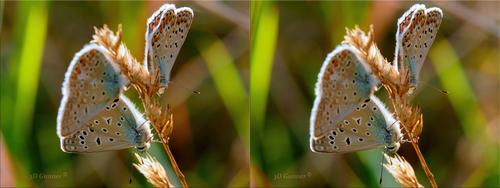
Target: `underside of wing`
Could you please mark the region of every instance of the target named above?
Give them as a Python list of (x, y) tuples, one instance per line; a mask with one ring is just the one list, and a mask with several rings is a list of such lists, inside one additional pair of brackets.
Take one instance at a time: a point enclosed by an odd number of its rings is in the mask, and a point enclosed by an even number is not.
[(371, 71), (363, 59), (360, 58), (359, 53), (356, 49), (348, 45), (339, 45), (333, 52), (329, 54), (322, 66), (316, 85), (316, 97), (311, 114), (311, 137), (317, 137), (324, 134), (329, 131), (335, 129), (336, 125), (340, 120), (353, 111), (358, 104), (367, 99), (375, 89), (377, 83), (376, 79), (372, 76)]
[(193, 13), (190, 8), (184, 7), (176, 9), (175, 6), (166, 4), (162, 6), (148, 21), (148, 31), (146, 34), (146, 65), (150, 73), (154, 75), (158, 75), (159, 81), (161, 86), (166, 87), (170, 78), (170, 74), (176, 58), (185, 40), (193, 19)]
[(135, 146), (140, 146), (145, 144), (150, 141), (151, 135), (149, 125), (142, 117), (126, 97), (122, 96), (113, 100), (113, 102), (106, 106), (104, 110), (87, 122), (84, 127), (68, 137), (61, 138), (61, 148), (66, 152), (78, 152), (80, 153), (105, 151), (123, 149)]
[(415, 87), (418, 81), (418, 76), (424, 61), (425, 61), (427, 54), (435, 38), (441, 23), (442, 17), (442, 11), (438, 8), (435, 7), (426, 9), (424, 5), (415, 5), (401, 17), (398, 22), (398, 30), (396, 34), (396, 40), (395, 65), (397, 69), (401, 71), (404, 67), (410, 71), (410, 82)]
[(335, 124), (335, 127), (328, 132), (317, 137), (311, 139), (311, 149), (316, 152), (339, 153), (344, 153), (368, 149), (383, 146), (389, 143), (394, 139), (399, 139), (400, 134), (390, 131), (399, 127), (399, 126), (391, 115), (379, 100), (375, 96), (371, 96), (370, 98), (357, 105), (354, 111), (339, 122)]
[(113, 99), (118, 97), (121, 91), (128, 81), (120, 72), (119, 68), (115, 64), (108, 55), (110, 53), (101, 46), (95, 44), (91, 44), (86, 46), (79, 52), (74, 57), (66, 73), (64, 82), (62, 88), (63, 98), (59, 109), (57, 123), (58, 128), (57, 132), (60, 137), (64, 137), (72, 134), (83, 127), (86, 122), (103, 110), (105, 106), (109, 104)]
[[(65, 137), (61, 139), (61, 148), (64, 152), (73, 153), (89, 153), (96, 152), (117, 150), (129, 148), (135, 145), (122, 138), (121, 139), (115, 136), (111, 136), (105, 133), (101, 130), (88, 127), (86, 130), (78, 131), (69, 137)], [(93, 130), (94, 132), (89, 131)]]

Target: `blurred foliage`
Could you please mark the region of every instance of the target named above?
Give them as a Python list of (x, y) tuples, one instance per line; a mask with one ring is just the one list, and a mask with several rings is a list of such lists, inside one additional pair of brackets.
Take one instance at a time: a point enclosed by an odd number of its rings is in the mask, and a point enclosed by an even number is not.
[(253, 28), (252, 41), (250, 76), (250, 93), (252, 101), (250, 105), (251, 115), (251, 126), (252, 137), (251, 148), (252, 146), (251, 155), (252, 155), (254, 164), (261, 165), (260, 154), (259, 148), (262, 146), (262, 142), (267, 140), (260, 139), (264, 136), (260, 134), (264, 124), (265, 114), (265, 110), (270, 83), (271, 74), (273, 63), (273, 58), (277, 35), (278, 27), (278, 13), (274, 7), (268, 6), (270, 2), (258, 2), (254, 1), (252, 4), (252, 8), (256, 8), (254, 10), (253, 16), (258, 16), (258, 18), (252, 17), (253, 20), (259, 20)]
[[(397, 19), (414, 3), (410, 2), (321, 1), (317, 2), (251, 2), (252, 55), (251, 60), (251, 120), (252, 175), (251, 184), (259, 186), (294, 187), (392, 187), (401, 186), (384, 170), (382, 185), (378, 183), (382, 157), (382, 149), (343, 154), (327, 154), (313, 153), (309, 148), (309, 117), (314, 98), (314, 88), (321, 65), (326, 55), (342, 42), (346, 27), (351, 28), (358, 24), (366, 32), (370, 24), (374, 25), (376, 41), (381, 51), (389, 61), (393, 60), (396, 26)], [(421, 107), (424, 115), (424, 128), (420, 143), (421, 149), (439, 185), (446, 187), (490, 187), (499, 185), (499, 108), (499, 27), (498, 22), (499, 2), (483, 2), (426, 2), (427, 7), (439, 6), (443, 11), (444, 18), (433, 46), (420, 74), (420, 83), (412, 101), (416, 105)], [(403, 144), (399, 152), (412, 164), (421, 183), (425, 186), (430, 186), (415, 153), (409, 144)], [(376, 93), (386, 102), (386, 95), (383, 90)], [(274, 46), (258, 45), (261, 40)], [(262, 54), (257, 53), (266, 48), (273, 49)], [(440, 89), (448, 91), (449, 95), (441, 94)], [(271, 70), (271, 77), (266, 76), (267, 70)], [(255, 92), (254, 88), (265, 88)], [(273, 33), (278, 27), (278, 35)]]
[[(2, 186), (40, 186), (44, 187), (63, 186), (109, 186), (113, 187), (134, 186), (152, 187), (138, 171), (132, 168), (134, 149), (87, 154), (68, 154), (61, 151), (56, 131), (56, 119), (61, 97), (61, 85), (68, 66), (75, 53), (90, 41), (96, 27), (106, 24), (115, 31), (119, 23), (123, 25), (123, 41), (138, 60), (142, 61), (144, 54), (144, 36), (147, 18), (165, 2), (26, 2), (2, 1), (1, 62), (1, 146)], [(191, 186), (248, 186), (249, 178), (248, 157), (249, 149), (248, 108), (240, 108), (248, 105), (247, 69), (248, 65), (249, 29), (241, 26), (249, 21), (249, 2), (172, 2), (178, 7), (188, 6), (192, 8), (195, 15), (192, 27), (176, 61), (173, 72), (173, 83), (166, 92), (164, 99), (173, 109), (174, 119), (174, 133), (169, 143), (178, 164)], [(160, 144), (154, 144), (149, 151), (165, 166), (166, 156)], [(129, 89), (126, 94), (143, 110), (135, 91)], [(193, 90), (200, 91), (200, 95), (192, 95)]]

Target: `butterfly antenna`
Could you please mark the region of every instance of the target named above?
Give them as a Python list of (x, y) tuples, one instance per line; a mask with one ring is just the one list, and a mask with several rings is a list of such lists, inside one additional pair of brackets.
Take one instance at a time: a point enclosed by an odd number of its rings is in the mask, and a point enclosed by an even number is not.
[(152, 142), (159, 143), (164, 143), (160, 140), (154, 139), (151, 139)]
[(152, 135), (148, 138), (148, 142), (153, 142), (162, 144), (164, 143), (160, 140), (154, 138), (155, 134), (150, 134)]
[(145, 120), (141, 125), (136, 128), (138, 129), (142, 128), (142, 125), (143, 127), (146, 123), (151, 122), (149, 120)]
[(380, 174), (379, 184), (381, 185), (382, 184), (383, 170), (383, 165), (384, 157), (382, 153), (381, 167)]
[(129, 185), (132, 184), (132, 180), (133, 170), (132, 163), (129, 163), (129, 171), (130, 175), (129, 180)]
[(192, 94), (201, 94), (201, 92), (199, 91), (191, 90), (179, 84), (178, 86), (174, 81), (169, 81), (169, 84), (175, 85), (177, 87), (184, 88), (182, 89), (190, 91)]
[(449, 93), (448, 91), (444, 90), (441, 89), (428, 83), (424, 83), (423, 85), (430, 88), (435, 90), (445, 95), (448, 95)]
[(391, 126), (393, 126), (397, 123), (401, 121), (397, 120), (393, 122), (388, 128), (389, 129), (393, 127)]
[(161, 141), (154, 138), (154, 134), (150, 134), (152, 135), (148, 138), (148, 142), (163, 143)]

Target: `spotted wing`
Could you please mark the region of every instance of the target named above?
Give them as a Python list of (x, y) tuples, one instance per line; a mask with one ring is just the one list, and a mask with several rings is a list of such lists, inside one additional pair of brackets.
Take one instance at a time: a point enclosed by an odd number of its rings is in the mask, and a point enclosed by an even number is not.
[(336, 129), (336, 125), (346, 116), (352, 113), (356, 106), (371, 95), (377, 84), (377, 83), (365, 61), (359, 57), (359, 51), (348, 45), (340, 45), (331, 53), (327, 57), (320, 71), (316, 85), (316, 98), (312, 109), (310, 123), (310, 129), (311, 138), (315, 139), (326, 134), (332, 130)]
[(170, 79), (170, 74), (176, 58), (185, 40), (191, 25), (193, 17), (193, 13), (190, 8), (184, 7), (176, 9), (174, 5), (169, 4), (165, 4), (151, 16), (148, 20), (146, 36), (146, 44), (145, 53), (147, 60), (145, 64), (151, 74), (155, 78), (159, 78), (160, 87), (166, 87)]
[(90, 120), (85, 122), (85, 126), (75, 132), (75, 133), (61, 139), (61, 147), (64, 152), (72, 152), (83, 153), (116, 150), (132, 147), (137, 147), (146, 145), (150, 141), (151, 135), (149, 125), (131, 102), (125, 96), (121, 95), (120, 97), (113, 100), (113, 102), (106, 106), (100, 113)]
[(91, 119), (97, 114), (101, 112), (112, 100), (118, 97), (122, 89), (128, 82), (126, 78), (122, 76), (119, 69), (109, 56), (109, 52), (101, 46), (95, 44), (91, 44), (86, 46), (75, 55), (65, 75), (65, 80), (62, 86), (62, 92), (63, 96), (59, 110), (57, 120), (57, 132), (59, 137), (65, 137), (73, 134), (80, 129)]
[(429, 50), (435, 38), (441, 23), (443, 15), (441, 9), (435, 7), (426, 9), (425, 5), (417, 4), (408, 9), (398, 21), (398, 30), (396, 34), (395, 66), (399, 71), (403, 70), (403, 66), (410, 71), (410, 84), (414, 87), (416, 87), (418, 81), (419, 73)]
[(355, 107), (357, 108), (351, 113), (335, 124), (335, 128), (326, 133), (315, 138), (311, 138), (311, 149), (316, 152), (340, 153), (344, 153), (374, 148), (387, 145), (394, 141), (398, 141), (401, 136), (399, 125), (378, 98), (373, 95)]

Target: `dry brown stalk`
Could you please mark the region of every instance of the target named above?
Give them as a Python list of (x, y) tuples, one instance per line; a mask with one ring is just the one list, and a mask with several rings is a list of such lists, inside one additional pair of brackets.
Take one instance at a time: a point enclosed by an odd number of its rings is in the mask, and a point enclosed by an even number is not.
[(353, 30), (346, 29), (347, 33), (343, 43), (346, 43), (355, 47), (360, 51), (361, 55), (370, 66), (372, 71), (382, 84), (387, 91), (396, 117), (402, 126), (406, 139), (401, 141), (407, 141), (411, 143), (428, 178), (433, 188), (437, 188), (437, 184), (432, 173), (429, 168), (418, 146), (419, 138), (423, 128), (423, 116), (419, 108), (411, 106), (409, 94), (412, 92), (413, 88), (410, 87), (409, 76), (409, 71), (403, 65), (402, 70), (396, 70), (381, 54), (374, 40), (374, 35), (373, 26), (371, 26), (368, 35), (357, 26)]
[[(152, 78), (144, 66), (133, 57), (125, 45), (121, 41), (122, 28), (120, 24), (116, 33), (114, 33), (105, 25), (100, 29), (95, 27), (95, 34), (92, 42), (99, 44), (107, 49), (112, 56), (113, 60), (119, 65), (122, 72), (129, 80), (138, 93), (143, 104), (147, 117), (160, 137), (165, 151), (176, 174), (183, 187), (189, 187), (173, 156), (168, 146), (168, 142), (173, 129), (173, 115), (171, 112), (169, 106), (165, 107), (160, 104), (158, 95), (157, 94), (160, 88), (157, 80), (158, 78)], [(164, 180), (168, 182), (168, 178)], [(142, 173), (147, 177), (147, 174)], [(145, 166), (144, 168), (149, 168)]]

